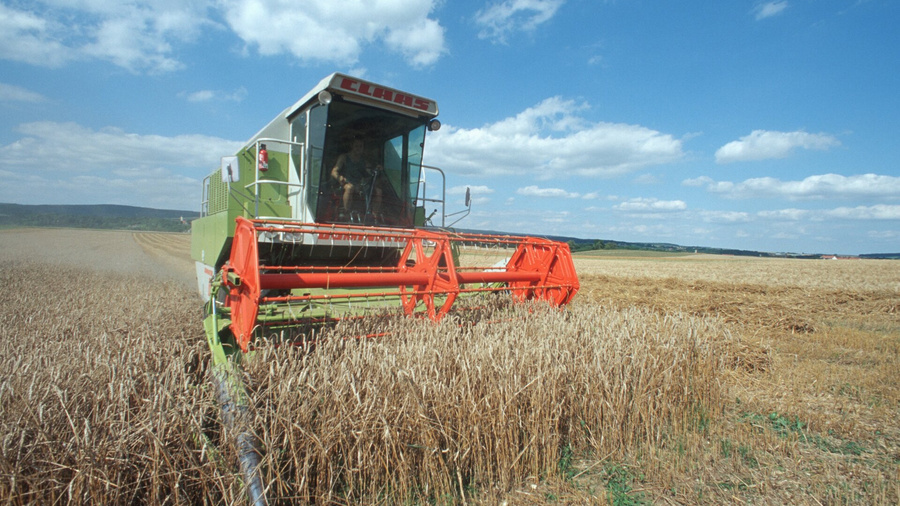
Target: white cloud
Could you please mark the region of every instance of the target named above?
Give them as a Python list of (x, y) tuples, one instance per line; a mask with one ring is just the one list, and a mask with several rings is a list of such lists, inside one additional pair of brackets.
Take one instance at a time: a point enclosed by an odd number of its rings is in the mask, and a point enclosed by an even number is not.
[(0, 201), (28, 204), (38, 204), (59, 203), (59, 196), (64, 195), (66, 204), (112, 204), (133, 205), (167, 209), (199, 210), (200, 179), (175, 173), (167, 169), (157, 168), (136, 174), (124, 175), (96, 175), (84, 174), (60, 177), (56, 175), (36, 174), (13, 170), (9, 171), (0, 169), (0, 175), (7, 184), (0, 186)]
[(194, 208), (200, 192), (200, 179), (218, 166), (220, 157), (235, 152), (242, 143), (201, 135), (158, 136), (129, 133), (116, 128), (94, 130), (72, 123), (37, 122), (20, 125), (17, 129), (23, 136), (0, 149), (0, 172), (10, 175), (1, 194), (6, 201), (20, 201), (26, 195), (35, 203), (46, 203), (55, 195), (65, 195), (71, 203), (124, 203), (175, 208)]
[(835, 219), (858, 220), (900, 220), (900, 205), (893, 205), (879, 204), (870, 206), (842, 207), (823, 210), (809, 210), (792, 208), (758, 212), (757, 216), (761, 218), (776, 221), (790, 221), (794, 222), (806, 220), (813, 221), (827, 221)]
[(49, 173), (105, 171), (122, 168), (176, 167), (214, 169), (218, 164), (221, 156), (235, 152), (242, 143), (201, 135), (183, 135), (171, 137), (129, 133), (111, 127), (95, 130), (73, 123), (45, 122), (22, 123), (17, 129), (24, 137), (0, 149), (0, 167), (20, 168)]
[(453, 195), (464, 195), (468, 189), (472, 195), (481, 195), (490, 194), (494, 193), (494, 190), (487, 186), (481, 185), (471, 185), (469, 186), (455, 186), (447, 190), (447, 193)]
[(365, 45), (382, 41), (389, 49), (402, 53), (410, 65), (417, 66), (433, 65), (446, 51), (443, 26), (429, 16), (436, 7), (436, 0), (384, 0), (372, 3), (359, 0), (340, 2), (329, 0), (306, 0), (301, 4), (276, 0), (223, 0), (221, 4), (227, 23), (244, 42), (257, 48), (260, 54), (271, 55), (286, 53), (304, 61), (327, 62), (348, 65), (356, 63)]
[(53, 68), (81, 60), (105, 60), (135, 73), (157, 73), (174, 71), (185, 67), (178, 57), (180, 46), (196, 40), (204, 30), (223, 28), (217, 19), (224, 18), (228, 26), (248, 45), (256, 46), (262, 55), (289, 54), (301, 60), (353, 65), (357, 60), (364, 45), (381, 43), (390, 50), (399, 53), (414, 67), (433, 65), (446, 51), (443, 26), (429, 16), (435, 8), (438, 0), (382, 0), (373, 4), (359, 0), (336, 2), (329, 0), (307, 0), (301, 3), (273, 0), (138, 0), (128, 2), (65, 0), (37, 0), (24, 7), (9, 7), (0, 3), (0, 58)]
[(189, 102), (204, 102), (213, 100), (216, 96), (216, 92), (211, 90), (203, 90), (183, 95)]
[(521, 188), (516, 189), (517, 194), (530, 197), (551, 198), (579, 198), (581, 194), (571, 192), (558, 188), (540, 188), (534, 185)]
[(710, 177), (706, 176), (701, 176), (699, 177), (686, 179), (682, 181), (682, 185), (686, 186), (697, 187), (708, 185), (715, 182)]
[(756, 20), (759, 20), (771, 17), (779, 14), (785, 10), (788, 5), (788, 1), (771, 1), (756, 5), (753, 10)]
[(686, 203), (680, 200), (659, 200), (655, 198), (634, 198), (613, 206), (613, 209), (630, 212), (654, 212), (652, 213), (679, 211), (685, 210), (687, 207)]
[(532, 31), (541, 24), (551, 19), (566, 0), (503, 0), (477, 12), (475, 19), (476, 24), (482, 27), (478, 37), (485, 39), (491, 39), (496, 42), (505, 43), (507, 35), (519, 31)]
[(809, 217), (812, 211), (793, 208), (778, 210), (770, 211), (761, 211), (756, 214), (762, 218), (776, 220), (799, 221)]
[(878, 197), (894, 199), (900, 198), (900, 177), (870, 174), (847, 176), (835, 174), (814, 175), (799, 181), (782, 181), (773, 177), (754, 178), (738, 183), (724, 181), (717, 182), (705, 176), (698, 178), (685, 180), (682, 184), (689, 186), (706, 186), (708, 191), (723, 194), (728, 197), (734, 198), (780, 197), (792, 200), (836, 198), (867, 198)]
[(841, 145), (835, 137), (825, 133), (813, 134), (801, 131), (785, 132), (758, 130), (754, 130), (750, 135), (742, 137), (738, 140), (730, 142), (718, 149), (715, 155), (717, 163), (728, 163), (740, 161), (748, 161), (787, 157), (795, 148), (822, 150)]
[(859, 220), (900, 220), (900, 205), (890, 205), (878, 204), (880, 205), (849, 207), (840, 207), (823, 213), (829, 218), (835, 218)]
[(92, 27), (93, 40), (81, 49), (87, 55), (110, 61), (119, 66), (135, 72), (167, 72), (181, 69), (184, 65), (172, 56), (174, 42), (190, 40), (196, 32), (192, 17), (195, 13), (175, 5), (173, 10), (168, 12), (155, 10), (155, 3), (142, 8), (130, 9), (126, 11), (113, 13), (97, 22), (96, 26)]
[(241, 102), (247, 95), (247, 88), (241, 87), (232, 92), (228, 92), (219, 90), (201, 90), (189, 93), (185, 92), (180, 93), (179, 96), (190, 102), (196, 102), (194, 103), (215, 101), (222, 102)]
[(21, 87), (2, 83), (0, 83), (0, 102), (24, 102), (35, 103), (46, 102), (47, 98), (40, 94)]
[(701, 211), (699, 214), (702, 220), (707, 223), (741, 223), (750, 221), (750, 216), (748, 213), (740, 211)]
[(213, 4), (207, 0), (186, 1), (174, 0), (137, 0), (133, 2), (102, 2), (98, 1), (74, 2), (63, 0), (45, 0), (30, 3), (26, 9), (20, 10), (0, 5), (0, 58), (23, 62), (37, 66), (58, 67), (74, 61), (89, 59), (107, 60), (132, 72), (164, 72), (178, 69), (183, 66), (173, 55), (173, 44), (194, 40), (201, 32), (203, 28), (212, 24), (206, 17), (206, 11)]
[(53, 68), (61, 65), (73, 57), (72, 52), (69, 47), (63, 46), (57, 39), (61, 37), (66, 28), (62, 24), (48, 20), (32, 12), (14, 9), (0, 3), (0, 58)]
[(683, 157), (681, 141), (668, 134), (664, 134), (641, 126), (588, 121), (578, 114), (589, 106), (553, 96), (516, 115), (479, 128), (466, 129), (446, 125), (429, 137), (429, 164), (443, 166), (461, 174), (484, 175), (531, 175), (540, 179), (547, 179), (570, 175), (610, 177), (634, 171), (652, 165), (671, 162)]
[(389, 30), (385, 38), (385, 42), (388, 47), (403, 54), (411, 65), (415, 67), (422, 67), (429, 66), (437, 62), (446, 51), (444, 40), (444, 29), (438, 21), (427, 18), (423, 20), (418, 20), (414, 23), (407, 26), (402, 26)]

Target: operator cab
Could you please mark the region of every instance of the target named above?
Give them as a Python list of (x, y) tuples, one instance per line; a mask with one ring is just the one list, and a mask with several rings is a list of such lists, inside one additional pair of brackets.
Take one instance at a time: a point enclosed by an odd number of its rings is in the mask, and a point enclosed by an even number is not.
[(305, 184), (305, 209), (315, 223), (358, 224), (400, 227), (412, 227), (416, 224), (417, 202), (426, 129), (435, 129), (440, 125), (434, 118), (437, 114), (437, 104), (433, 101), (340, 74), (332, 74), (300, 102), (293, 112), (287, 115), (292, 139), (305, 145), (305, 173), (301, 176)]
[(318, 186), (315, 221), (322, 223), (375, 223), (394, 226), (412, 227), (426, 125), (423, 120), (368, 106), (334, 99), (327, 107), (327, 122), (319, 123), (315, 133), (320, 139), (310, 139), (312, 147), (321, 142), (322, 153), (320, 158), (313, 157), (310, 164), (313, 186)]
[[(445, 198), (446, 181), (441, 169), (422, 165), (425, 131), (439, 128), (437, 105), (435, 101), (335, 72), (321, 81), (299, 100), (282, 111), (231, 156), (222, 156), (220, 167), (203, 179), (200, 219), (193, 221), (191, 255), (197, 261), (201, 292), (229, 258), (237, 219), (268, 220), (274, 227), (258, 237), (260, 258), (286, 265), (314, 262), (322, 264), (393, 265), (399, 254), (399, 243), (384, 237), (359, 241), (347, 230), (377, 227), (407, 228), (446, 225)], [(337, 224), (346, 237), (333, 232), (284, 234), (273, 230), (292, 224)]]

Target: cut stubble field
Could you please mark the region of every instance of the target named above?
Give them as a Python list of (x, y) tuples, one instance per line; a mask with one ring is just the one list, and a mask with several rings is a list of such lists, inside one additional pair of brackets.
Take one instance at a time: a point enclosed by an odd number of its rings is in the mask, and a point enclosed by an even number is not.
[[(381, 321), (393, 335), (370, 341), (325, 340), (313, 353), (264, 348), (246, 369), (254, 403), (253, 426), (266, 449), (264, 479), (275, 502), (489, 504), (693, 504), (898, 504), (900, 497), (900, 269), (895, 261), (790, 260), (694, 255), (634, 259), (623, 256), (575, 256), (582, 289), (566, 312), (532, 307), (494, 318), (495, 324), (459, 325), (453, 318), (438, 325), (399, 317)], [(203, 336), (187, 235), (73, 230), (0, 230), (0, 326), (7, 337), (7, 352), (0, 360), (0, 501), (7, 504), (98, 503), (196, 504), (241, 502), (242, 493), (234, 455), (222, 430), (206, 370), (208, 352)]]

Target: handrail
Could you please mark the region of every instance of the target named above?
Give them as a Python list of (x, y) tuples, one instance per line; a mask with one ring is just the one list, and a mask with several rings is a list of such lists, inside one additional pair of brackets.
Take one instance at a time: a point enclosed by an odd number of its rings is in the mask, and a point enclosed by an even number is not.
[(201, 206), (200, 213), (200, 217), (209, 216), (209, 188), (212, 175), (208, 175), (203, 179), (202, 186)]
[[(422, 177), (419, 182), (422, 186), (422, 197), (418, 200), (423, 203), (428, 202), (439, 203), (441, 208), (441, 227), (445, 227), (446, 213), (446, 177), (444, 171), (438, 167), (421, 164), (422, 173)], [(441, 182), (442, 186), (440, 199), (426, 197), (427, 185), (424, 168), (425, 169), (437, 171), (440, 175), (442, 180)]]
[[(252, 185), (254, 196), (254, 217), (259, 218), (260, 191), (259, 186), (262, 184), (284, 185), (289, 187), (294, 186), (299, 188), (301, 193), (306, 184), (304, 182), (305, 178), (306, 161), (305, 152), (305, 143), (273, 138), (257, 138), (254, 143), (255, 147), (255, 157), (254, 161), (255, 171), (254, 181), (243, 187), (248, 190)], [(260, 144), (270, 143), (285, 145), (291, 147), (300, 147), (300, 168), (298, 175), (299, 183), (291, 183), (283, 181), (260, 179), (260, 175), (258, 159), (260, 148)], [(289, 149), (287, 153), (289, 160), (291, 153)], [(288, 198), (290, 198), (290, 192), (288, 192)]]
[(261, 179), (254, 182), (246, 184), (244, 189), (249, 189), (249, 187), (254, 186), (261, 184), (271, 184), (291, 186), (297, 186), (302, 188), (305, 185), (302, 183), (290, 183), (285, 181)]

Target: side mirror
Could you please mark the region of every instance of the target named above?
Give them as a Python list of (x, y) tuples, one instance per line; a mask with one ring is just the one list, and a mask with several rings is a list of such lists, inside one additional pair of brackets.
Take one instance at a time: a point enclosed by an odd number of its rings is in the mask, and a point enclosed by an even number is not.
[(444, 216), (444, 219), (454, 216), (460, 216), (447, 227), (451, 227), (462, 219), (469, 215), (471, 211), (471, 191), (470, 187), (466, 187), (465, 202), (466, 209), (461, 211), (450, 214)]
[(227, 157), (221, 157), (221, 165), (220, 163), (221, 171), (222, 181), (228, 183), (238, 182), (240, 176), (239, 165), (237, 156), (229, 156)]

